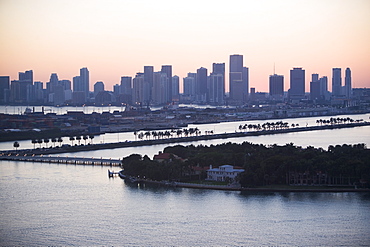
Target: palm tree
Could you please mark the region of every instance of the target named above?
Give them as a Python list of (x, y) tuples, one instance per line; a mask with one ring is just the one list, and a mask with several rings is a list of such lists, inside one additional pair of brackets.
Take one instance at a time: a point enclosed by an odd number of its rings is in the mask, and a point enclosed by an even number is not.
[(64, 140), (60, 137), (56, 140), (60, 143), (60, 147), (61, 145), (61, 144), (63, 141)]
[(86, 141), (88, 138), (87, 134), (86, 136), (85, 134), (83, 137), (84, 142), (85, 140), (85, 144), (86, 146)]
[(35, 149), (35, 145), (37, 142), (37, 140), (36, 139), (32, 139), (32, 141), (31, 141), (34, 146), (34, 150)]
[(17, 152), (17, 148), (20, 146), (19, 142), (15, 141), (17, 142), (14, 142), (13, 146), (16, 150)]
[(76, 139), (72, 136), (68, 139), (72, 142), (72, 147), (73, 145), (73, 141)]
[(38, 139), (37, 142), (40, 146), (41, 149), (41, 143), (42, 145), (43, 141), (42, 139)]
[(80, 142), (82, 138), (80, 138), (82, 137), (78, 135), (77, 137), (76, 135), (76, 140), (78, 141), (78, 145), (80, 145)]
[(48, 144), (50, 140), (47, 138), (44, 139), (45, 146), (47, 149), (47, 144)]
[(90, 141), (91, 139), (91, 145), (93, 143), (94, 135), (89, 135)]
[(51, 140), (54, 145), (55, 148), (55, 142), (56, 144), (57, 140), (56, 138), (52, 138)]

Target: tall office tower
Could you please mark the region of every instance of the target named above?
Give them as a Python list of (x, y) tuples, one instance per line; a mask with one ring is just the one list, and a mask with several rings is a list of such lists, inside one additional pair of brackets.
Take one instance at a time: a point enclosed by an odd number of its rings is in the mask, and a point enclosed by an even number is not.
[(52, 73), (50, 77), (49, 83), (48, 81), (47, 84), (47, 89), (48, 93), (53, 93), (55, 92), (55, 88), (58, 84), (59, 81), (58, 76), (56, 73)]
[(80, 82), (80, 76), (77, 76), (73, 77), (73, 91), (76, 92), (83, 92), (83, 88)]
[(143, 95), (144, 89), (143, 91), (144, 85), (144, 74), (142, 73), (137, 73), (133, 81), (132, 99), (134, 103), (135, 104), (143, 106), (145, 104)]
[[(223, 85), (224, 95), (225, 93), (225, 63), (213, 63), (212, 70), (212, 74), (221, 74), (223, 77), (223, 83), (224, 87)], [(223, 101), (224, 103), (224, 98)]]
[(248, 78), (244, 78), (248, 75), (248, 71), (247, 68), (243, 69), (243, 55), (239, 55), (235, 54), (236, 55), (230, 55), (230, 63), (229, 76), (230, 96), (230, 100), (235, 104), (241, 104), (245, 101), (248, 94)]
[(345, 95), (347, 99), (351, 98), (352, 96), (352, 85), (351, 72), (350, 68), (346, 68), (345, 73)]
[(284, 95), (284, 77), (285, 76), (281, 75), (273, 74), (275, 75), (270, 75), (269, 80), (269, 95), (273, 98), (278, 99), (282, 99), (282, 98)]
[(132, 94), (132, 77), (128, 76), (123, 76), (121, 77), (120, 88), (120, 92), (121, 94), (130, 95)]
[(8, 100), (6, 96), (6, 92), (9, 91), (10, 81), (10, 77), (8, 76), (0, 76), (0, 103), (7, 103), (8, 101)]
[(85, 92), (85, 100), (87, 100), (89, 96), (90, 89), (89, 84), (89, 72), (87, 68), (85, 67), (80, 69), (80, 79), (81, 86), (83, 90), (81, 90)]
[(64, 90), (71, 90), (71, 81), (69, 80), (61, 80), (60, 79), (59, 84), (62, 85)]
[(319, 79), (319, 74), (315, 73), (311, 75), (311, 81), (318, 81)]
[(15, 103), (25, 103), (30, 101), (31, 94), (31, 90), (33, 83), (33, 70), (23, 72), (19, 72), (19, 76), (18, 80), (15, 80), (11, 81), (11, 100)]
[(176, 75), (172, 77), (172, 98), (178, 100), (179, 100), (179, 93), (180, 95), (179, 86), (179, 77)]
[(145, 97), (149, 102), (152, 100), (152, 91), (153, 83), (154, 71), (154, 67), (152, 66), (144, 66), (144, 84), (145, 84), (144, 88), (145, 92), (144, 91)]
[(172, 101), (172, 66), (170, 65), (162, 65), (161, 72), (166, 74), (169, 81), (168, 82), (168, 88), (166, 88), (167, 101), (170, 102)]
[(30, 82), (33, 86), (33, 71), (31, 70), (30, 70), (23, 72), (19, 72), (19, 76), (18, 80), (21, 81), (25, 81)]
[(128, 76), (123, 76), (121, 77), (120, 88), (120, 96), (119, 100), (121, 103), (132, 104), (132, 77)]
[(319, 79), (319, 75), (317, 74), (312, 74), (312, 78), (310, 84), (310, 99), (315, 101), (320, 100), (322, 99), (321, 90), (321, 83)]
[(188, 76), (184, 78), (183, 79), (183, 93), (184, 97), (190, 101), (192, 101), (195, 99), (196, 89), (196, 74), (194, 73), (188, 73)]
[(196, 84), (196, 93), (197, 101), (203, 103), (205, 103), (207, 100), (206, 93), (207, 95), (207, 83), (208, 71), (206, 68), (200, 67), (202, 68), (197, 69)]
[(208, 94), (207, 92), (208, 97), (208, 101), (210, 104), (219, 105), (224, 105), (224, 99), (225, 91), (224, 82), (224, 78), (222, 74), (211, 73), (211, 74), (208, 78)]
[(99, 81), (95, 83), (94, 86), (94, 94), (95, 98), (96, 96), (99, 92), (103, 92), (105, 91), (104, 84), (102, 81)]
[(324, 77), (319, 78), (320, 84), (320, 94), (325, 96), (326, 93), (327, 95), (328, 91), (328, 80), (327, 76), (322, 76)]
[(44, 97), (43, 82), (37, 81), (34, 82), (34, 87), (35, 101), (40, 103), (44, 103)]
[(332, 78), (332, 95), (334, 96), (338, 96), (342, 95), (341, 91), (342, 83), (341, 72), (341, 68), (333, 68), (332, 73), (333, 73)]
[(219, 74), (223, 75), (224, 79), (225, 77), (225, 63), (213, 63), (212, 70), (212, 74)]
[(168, 103), (169, 101), (168, 89), (169, 85), (169, 78), (168, 78), (166, 73), (164, 73), (161, 71), (154, 73), (153, 90), (153, 103), (157, 105), (160, 105)]
[(247, 67), (243, 67), (243, 79), (244, 101), (247, 101), (249, 97), (249, 68)]
[(114, 86), (113, 84), (113, 94), (115, 97), (119, 96), (120, 92), (120, 85), (119, 84), (115, 84)]
[(290, 88), (288, 92), (289, 99), (292, 100), (299, 100), (304, 99), (305, 95), (305, 70), (304, 70), (301, 68), (293, 68), (293, 70), (290, 70)]

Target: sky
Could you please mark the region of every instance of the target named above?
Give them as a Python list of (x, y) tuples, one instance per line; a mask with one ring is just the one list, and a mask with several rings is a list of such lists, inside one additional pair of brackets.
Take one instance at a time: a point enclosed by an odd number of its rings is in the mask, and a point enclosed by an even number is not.
[(268, 92), (269, 75), (274, 73), (284, 75), (284, 90), (289, 90), (289, 71), (294, 67), (302, 67), (306, 72), (306, 89), (308, 93), (311, 74), (317, 73), (321, 76), (328, 76), (330, 90), (331, 88), (332, 67), (342, 68), (342, 79), (344, 84), (344, 71), (348, 66), (352, 70), (352, 87), (370, 87), (370, 0), (230, 0), (226, 1), (190, 0), (182, 1), (162, 0), (0, 0), (0, 75), (9, 75), (12, 81), (18, 79), (18, 71), (33, 70), (35, 81), (49, 82), (51, 73), (57, 73), (59, 78), (70, 80), (79, 73), (79, 68), (86, 67), (90, 70), (90, 91), (96, 81), (103, 81), (107, 90), (112, 90), (113, 85), (119, 83), (121, 76), (134, 76), (138, 72), (142, 72), (145, 65), (153, 65), (156, 72), (160, 70), (162, 65), (173, 65), (173, 75), (177, 75), (181, 78), (201, 67), (205, 67), (211, 73), (213, 63), (226, 63), (226, 90), (228, 91), (228, 77), (229, 57), (232, 53), (244, 55), (244, 66), (249, 67), (249, 75), (250, 87), (254, 87), (259, 92)]

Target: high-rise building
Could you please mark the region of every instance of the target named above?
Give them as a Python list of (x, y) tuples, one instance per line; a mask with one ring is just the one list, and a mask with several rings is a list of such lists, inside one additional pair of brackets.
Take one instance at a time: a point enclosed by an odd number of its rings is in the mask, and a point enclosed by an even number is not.
[(130, 95), (132, 94), (132, 77), (128, 76), (123, 76), (121, 77), (120, 88), (120, 92), (121, 94)]
[(321, 88), (319, 77), (319, 75), (317, 74), (312, 74), (312, 78), (310, 84), (310, 99), (314, 101), (320, 100), (322, 99)]
[(32, 84), (33, 86), (33, 71), (31, 70), (30, 70), (23, 72), (19, 72), (19, 76), (18, 80), (21, 81), (26, 81)]
[(80, 76), (77, 76), (73, 77), (73, 92), (84, 92), (83, 89), (82, 84), (80, 82)]
[(80, 80), (81, 86), (82, 88), (85, 93), (85, 100), (87, 100), (89, 96), (90, 89), (89, 84), (89, 72), (87, 68), (85, 67), (80, 69), (80, 77), (79, 82)]
[(8, 76), (0, 76), (0, 103), (7, 103), (9, 99), (8, 100), (7, 93), (8, 92), (9, 92), (10, 81), (10, 77)]
[(305, 70), (304, 70), (301, 68), (293, 68), (293, 70), (290, 70), (290, 88), (288, 92), (289, 99), (292, 100), (299, 100), (304, 99), (305, 95)]
[(244, 97), (244, 101), (247, 101), (249, 96), (249, 68), (247, 67), (243, 67), (243, 87), (244, 93), (243, 91)]
[(188, 76), (184, 78), (183, 79), (183, 91), (184, 89), (183, 95), (187, 100), (192, 101), (195, 99), (196, 89), (196, 73), (188, 73)]
[(96, 96), (99, 92), (104, 92), (105, 90), (104, 83), (101, 81), (99, 81), (95, 83), (94, 86), (94, 94), (95, 98)]
[(352, 85), (351, 72), (350, 68), (346, 68), (345, 73), (345, 84), (344, 88), (345, 90), (345, 95), (347, 99), (351, 98), (352, 96)]
[(284, 95), (284, 77), (285, 76), (281, 75), (273, 74), (275, 75), (270, 75), (269, 80), (269, 94), (272, 98), (281, 99)]
[(55, 87), (58, 86), (59, 82), (58, 75), (56, 73), (52, 73), (50, 77), (49, 83), (48, 81), (46, 84), (48, 94), (49, 93), (54, 93), (55, 91)]
[(144, 95), (145, 101), (151, 102), (152, 100), (152, 93), (153, 83), (154, 71), (154, 67), (152, 66), (144, 66), (144, 89), (143, 87), (144, 93), (143, 91)]
[(169, 86), (169, 79), (166, 73), (165, 73), (161, 71), (154, 73), (153, 90), (153, 100), (154, 104), (160, 105), (165, 104), (169, 102), (168, 90), (167, 89)]
[(223, 81), (223, 88), (221, 88), (221, 91), (223, 91), (222, 104), (224, 104), (225, 90), (225, 63), (213, 63), (212, 70), (212, 74), (217, 75), (222, 75)]
[(144, 106), (146, 102), (145, 103), (143, 92), (144, 92), (143, 87), (144, 89), (144, 73), (137, 73), (134, 79), (133, 80), (132, 101), (133, 99), (134, 104)]
[(165, 89), (166, 91), (167, 102), (172, 102), (172, 65), (162, 65), (161, 72), (166, 74), (166, 75), (168, 79), (168, 88)]
[(179, 85), (179, 77), (176, 75), (172, 77), (172, 97), (173, 99), (177, 99), (178, 101), (180, 92)]
[(342, 87), (341, 69), (342, 68), (333, 68), (332, 73), (333, 71), (332, 80), (332, 95), (334, 96), (338, 96), (342, 95), (341, 89)]
[(116, 97), (118, 97), (120, 93), (120, 85), (119, 84), (115, 84), (114, 86), (113, 84), (113, 95)]
[(224, 78), (222, 74), (211, 73), (211, 74), (208, 78), (208, 101), (210, 104), (219, 105), (224, 105), (224, 99), (225, 91), (224, 82)]
[(208, 71), (206, 68), (202, 67), (198, 69), (197, 68), (196, 85), (196, 100), (201, 103), (205, 103), (207, 100), (207, 83)]
[(128, 76), (123, 76), (121, 77), (120, 86), (120, 92), (118, 97), (117, 95), (117, 102), (122, 103), (128, 104), (132, 104), (132, 77)]
[(243, 55), (240, 55), (236, 54), (234, 55), (230, 55), (230, 65), (229, 74), (230, 96), (230, 100), (235, 104), (241, 104), (245, 102), (247, 98), (248, 94), (249, 81), (248, 80), (248, 68), (244, 67), (243, 69)]
[(23, 72), (19, 72), (19, 76), (18, 80), (15, 80), (11, 81), (11, 101), (15, 103), (26, 103), (30, 101), (32, 91), (33, 81), (33, 70)]

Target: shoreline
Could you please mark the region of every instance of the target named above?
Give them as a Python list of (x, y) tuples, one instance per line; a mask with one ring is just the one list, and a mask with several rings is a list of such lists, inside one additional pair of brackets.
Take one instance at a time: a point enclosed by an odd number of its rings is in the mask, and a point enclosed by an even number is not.
[(174, 144), (178, 143), (200, 141), (204, 140), (223, 139), (252, 136), (269, 135), (288, 133), (311, 131), (322, 130), (326, 130), (348, 128), (370, 126), (370, 122), (363, 122), (361, 123), (338, 124), (336, 125), (325, 125), (305, 127), (300, 127), (284, 129), (274, 130), (266, 130), (247, 132), (239, 132), (218, 134), (208, 135), (190, 136), (186, 137), (179, 137), (164, 139), (143, 140), (137, 141), (129, 141), (113, 143), (97, 144), (88, 145), (72, 146), (62, 147), (43, 149), (26, 149), (15, 151), (13, 150), (3, 151), (3, 153), (10, 154), (14, 153), (17, 154), (46, 154), (69, 153), (84, 151), (88, 151), (106, 149), (111, 149), (128, 147), (145, 146), (164, 144)]
[[(214, 190), (234, 191), (247, 192), (266, 192), (270, 193), (277, 192), (311, 192), (328, 193), (332, 193), (363, 192), (370, 193), (370, 188), (353, 188), (345, 187), (343, 188), (326, 186), (328, 188), (321, 188), (325, 186), (322, 186), (319, 188), (315, 188), (315, 186), (302, 186), (302, 188), (297, 188), (297, 186), (290, 188), (277, 188), (279, 187), (274, 188), (266, 187), (267, 188), (262, 187), (256, 188), (248, 188), (238, 187), (226, 185), (212, 185), (202, 184), (188, 183), (178, 182), (156, 181), (140, 179), (134, 181), (128, 182), (132, 184), (135, 183), (143, 183), (147, 184), (158, 185), (166, 187), (181, 188), (201, 189)], [(126, 181), (124, 177), (121, 177), (120, 172), (119, 173), (120, 178)]]

